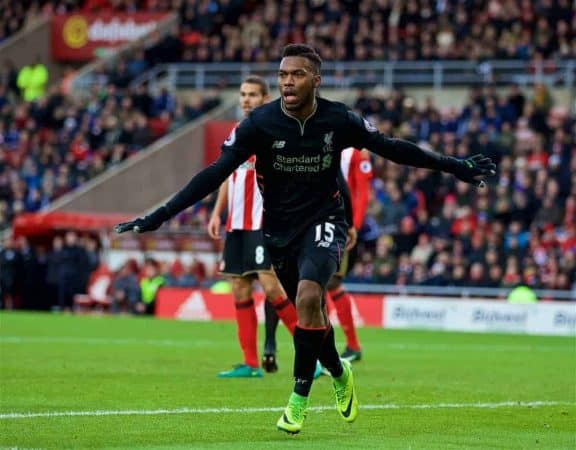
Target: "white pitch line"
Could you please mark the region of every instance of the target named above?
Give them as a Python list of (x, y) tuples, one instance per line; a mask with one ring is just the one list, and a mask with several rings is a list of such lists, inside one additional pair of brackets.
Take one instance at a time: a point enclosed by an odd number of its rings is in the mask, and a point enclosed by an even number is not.
[(41, 337), (37, 336), (33, 337), (29, 336), (6, 336), (0, 338), (0, 344), (52, 344), (56, 343), (67, 344), (106, 345), (141, 345), (167, 347), (194, 347), (215, 346), (214, 341), (207, 340), (181, 341), (166, 339), (142, 339), (120, 338), (103, 338), (81, 337), (51, 336)]
[[(51, 344), (55, 343), (68, 344), (103, 345), (140, 345), (166, 347), (213, 347), (221, 345), (211, 340), (185, 340), (155, 339), (109, 338), (56, 336), (2, 336), (0, 340), (0, 345), (39, 344)], [(447, 344), (389, 343), (378, 343), (377, 348), (406, 351), (429, 351), (464, 350), (482, 352), (532, 352), (536, 351), (549, 352), (576, 352), (576, 346), (519, 345), (463, 344)]]
[[(0, 414), (0, 420), (35, 418), (76, 417), (143, 415), (204, 414), (219, 414), (230, 413), (245, 414), (284, 411), (283, 407), (228, 408), (189, 408), (188, 407), (173, 409), (139, 410), (110, 410), (76, 411), (34, 412), (16, 412)], [(396, 404), (360, 405), (361, 410), (390, 410), (450, 409), (489, 409), (525, 407), (530, 408), (552, 406), (576, 406), (575, 402), (547, 401), (504, 401), (506, 402), (483, 403), (450, 403), (428, 404)], [(335, 406), (316, 406), (308, 409), (314, 411), (333, 410)]]

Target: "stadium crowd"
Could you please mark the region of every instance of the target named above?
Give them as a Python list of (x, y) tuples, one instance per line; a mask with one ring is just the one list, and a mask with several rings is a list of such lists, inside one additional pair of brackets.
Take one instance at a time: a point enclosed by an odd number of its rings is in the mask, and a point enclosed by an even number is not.
[[(463, 158), (480, 152), (499, 162), (499, 172), (486, 189), (476, 189), (464, 183), (456, 183), (454, 178), (425, 170), (403, 168), (377, 157), (373, 159), (374, 175), (370, 204), (364, 225), (359, 234), (358, 258), (347, 280), (353, 282), (408, 285), (510, 287), (522, 283), (536, 289), (576, 289), (576, 121), (565, 108), (555, 106), (547, 88), (539, 84), (528, 96), (515, 84), (504, 92), (490, 86), (471, 90), (467, 102), (460, 108), (439, 108), (431, 99), (420, 105), (399, 89), (384, 95), (362, 92), (353, 106), (386, 134), (405, 138), (442, 153)], [(205, 227), (214, 199), (210, 196), (170, 221), (168, 227), (174, 230)]]
[[(156, 10), (161, 7), (179, 12), (180, 24), (164, 37), (154, 34), (131, 58), (149, 64), (184, 62), (263, 62), (276, 60), (281, 48), (289, 42), (306, 42), (316, 47), (325, 60), (349, 61), (396, 60), (418, 61), (427, 60), (466, 60), (509, 59), (531, 61), (564, 59), (576, 57), (575, 11), (568, 0), (544, 0), (534, 1), (518, 0), (464, 1), (409, 0), (405, 1), (379, 0), (348, 1), (344, 0), (267, 0), (263, 2), (174, 0), (170, 2), (142, 2), (142, 7)], [(118, 8), (124, 11), (135, 2), (120, 2)]]
[(65, 311), (80, 310), (94, 307), (103, 311), (142, 314), (152, 314), (157, 291), (161, 286), (184, 287), (211, 287), (217, 275), (215, 267), (211, 273), (204, 262), (194, 258), (190, 264), (183, 264), (179, 258), (163, 262), (148, 258), (140, 265), (133, 259), (126, 260), (116, 273), (111, 273), (105, 261), (100, 260), (101, 243), (96, 237), (89, 234), (83, 235), (71, 230), (63, 234), (56, 234), (49, 244), (45, 239), (39, 244), (33, 246), (25, 236), (14, 238), (10, 235), (5, 236), (0, 249), (0, 309), (60, 310)]
[(99, 265), (100, 259), (97, 239), (89, 236), (79, 237), (76, 232), (70, 231), (63, 236), (55, 236), (50, 247), (43, 245), (32, 246), (26, 237), (22, 236), (14, 240), (10, 235), (4, 238), (0, 252), (0, 287), (2, 307), (9, 309), (15, 307), (24, 309), (45, 310), (54, 307), (71, 310), (75, 294), (85, 292), (91, 274)]
[[(263, 2), (231, 0), (24, 0), (16, 2), (1, 0), (0, 5), (0, 42), (40, 16), (78, 11), (98, 13), (106, 11), (132, 12), (139, 11), (174, 11), (180, 15), (180, 25), (171, 38), (179, 42), (175, 52), (156, 55), (163, 62), (198, 61), (274, 61), (280, 48), (290, 42), (307, 42), (317, 48), (326, 60), (358, 60), (511, 59), (529, 59), (572, 58), (576, 57), (575, 11), (569, 0), (469, 0), (465, 1), (413, 0), (400, 1), (390, 0), (306, 0), (267, 0)], [(158, 42), (152, 41), (147, 46), (155, 46)]]
[[(44, 80), (40, 89), (17, 82), (20, 72), (7, 60), (0, 71), (0, 230), (6, 229), (19, 212), (33, 212), (145, 147), (152, 141), (212, 108), (220, 100), (212, 95), (194, 97), (186, 104), (164, 89), (149, 95), (145, 87), (130, 89), (130, 81), (155, 64), (172, 62), (275, 61), (280, 48), (288, 42), (306, 41), (317, 48), (325, 60), (386, 60), (483, 59), (552, 60), (576, 57), (576, 12), (568, 0), (497, 0), (483, 1), (389, 0), (267, 0), (263, 3), (234, 0), (0, 0), (0, 42), (41, 16), (76, 11), (178, 11), (181, 22), (165, 36), (153, 33), (143, 44), (109, 68), (97, 69), (94, 87), (86, 98), (76, 99)], [(473, 89), (462, 108), (440, 108), (430, 100), (420, 105), (399, 89), (382, 96), (362, 92), (354, 106), (385, 133), (407, 138), (449, 155), (463, 157), (480, 152), (499, 161), (499, 173), (488, 189), (476, 191), (447, 177), (422, 170), (408, 170), (375, 158), (373, 196), (361, 234), (357, 260), (347, 281), (446, 286), (507, 287), (522, 283), (534, 288), (576, 289), (576, 130), (574, 118), (553, 104), (552, 96), (543, 85), (527, 95), (514, 85), (505, 93), (490, 87)], [(139, 283), (146, 273), (173, 285), (208, 285), (214, 278), (200, 263), (187, 267), (147, 262), (141, 268), (129, 263), (113, 280), (122, 279), (131, 298), (146, 296)], [(214, 200), (213, 195), (171, 221), (169, 229), (204, 228)], [(3, 247), (3, 259), (9, 250), (20, 262), (33, 257), (47, 262), (51, 251), (31, 249), (25, 239)], [(25, 264), (18, 264), (13, 284), (24, 300)], [(87, 290), (89, 277), (83, 272), (74, 284), (78, 293)], [(130, 310), (144, 312), (148, 309), (130, 301)], [(55, 293), (53, 305), (70, 304)], [(87, 237), (81, 247), (94, 246)]]
[(542, 85), (535, 87), (533, 97), (527, 98), (515, 85), (506, 93), (500, 93), (491, 87), (472, 89), (468, 101), (461, 109), (439, 108), (430, 101), (420, 107), (408, 96), (397, 90), (382, 98), (361, 94), (354, 106), (378, 126), (381, 131), (411, 140), (445, 154), (460, 157), (481, 153), (499, 161), (499, 173), (486, 189), (475, 189), (463, 183), (455, 183), (453, 178), (424, 170), (409, 170), (378, 158), (374, 160), (375, 174), (372, 199), (360, 238), (359, 257), (347, 281), (410, 285), (509, 287), (522, 283), (533, 288), (576, 290), (576, 121), (565, 109), (554, 106), (548, 90)]
[(22, 100), (8, 90), (6, 85), (0, 85), (0, 230), (7, 228), (11, 223), (14, 216), (22, 212), (35, 212), (62, 195), (76, 188), (86, 181), (141, 150), (158, 138), (180, 127), (218, 104), (220, 100), (216, 94), (195, 95), (185, 102), (163, 89), (151, 95), (144, 86), (131, 90), (119, 89), (112, 73), (111, 81), (94, 87), (87, 98), (81, 99), (62, 94), (59, 87), (55, 86), (49, 90), (48, 94), (32, 102)]
[[(527, 96), (515, 85), (504, 92), (488, 87), (471, 89), (467, 102), (460, 108), (440, 108), (430, 99), (420, 105), (400, 89), (384, 94), (361, 92), (353, 107), (378, 126), (382, 132), (406, 138), (445, 154), (463, 157), (480, 152), (499, 161), (499, 171), (486, 189), (475, 189), (448, 176), (425, 170), (409, 169), (379, 158), (373, 159), (374, 173), (372, 196), (364, 224), (359, 234), (358, 257), (347, 278), (348, 282), (441, 286), (510, 287), (522, 284), (537, 289), (576, 290), (576, 120), (563, 108), (554, 105), (551, 95), (544, 86), (538, 86)], [(183, 265), (179, 259), (167, 264), (147, 259), (140, 267), (130, 260), (111, 279), (107, 307), (113, 311), (150, 312), (158, 286), (208, 287), (218, 279), (215, 270), (196, 260), (192, 265)], [(8, 285), (25, 287), (26, 264), (19, 264), (20, 272), (6, 271), (6, 249), (11, 249), (19, 261), (28, 261), (33, 268), (53, 260), (51, 255), (61, 247), (55, 242), (53, 250), (31, 249), (24, 238), (15, 245), (5, 245), (1, 253), (3, 281), (11, 272), (17, 281)], [(174, 218), (165, 228), (181, 232), (192, 228), (204, 230), (214, 201), (213, 195)], [(44, 270), (46, 284), (52, 292), (53, 305), (66, 307), (70, 302), (69, 291), (60, 294), (53, 274), (59, 271)], [(84, 272), (75, 279), (76, 293), (87, 292), (89, 275)], [(91, 238), (83, 238), (83, 248), (96, 248)], [(22, 306), (28, 306), (27, 294), (21, 290)], [(90, 266), (81, 263), (76, 268)]]

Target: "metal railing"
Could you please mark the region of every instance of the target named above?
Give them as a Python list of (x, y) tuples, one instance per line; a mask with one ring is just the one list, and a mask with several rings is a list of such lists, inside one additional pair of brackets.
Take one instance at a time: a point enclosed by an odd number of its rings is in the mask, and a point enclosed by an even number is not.
[[(378, 86), (391, 87), (411, 86), (416, 87), (421, 86), (437, 88), (492, 84), (499, 85), (518, 84), (523, 87), (540, 83), (551, 86), (573, 90), (576, 82), (576, 60), (535, 63), (520, 61), (495, 60), (478, 63), (473, 61), (428, 61), (410, 62), (406, 61), (390, 62), (377, 61), (359, 62), (329, 62), (324, 64), (322, 70), (322, 85), (327, 88), (368, 88)], [(278, 63), (211, 63), (207, 64), (187, 63), (160, 65), (143, 74), (132, 82), (133, 86), (146, 83), (152, 88), (162, 85), (172, 89), (188, 88), (201, 89), (225, 86), (238, 86), (244, 77), (253, 73), (263, 76), (271, 85), (275, 86)], [(77, 80), (78, 85), (90, 85), (89, 74), (85, 74), (83, 79)]]

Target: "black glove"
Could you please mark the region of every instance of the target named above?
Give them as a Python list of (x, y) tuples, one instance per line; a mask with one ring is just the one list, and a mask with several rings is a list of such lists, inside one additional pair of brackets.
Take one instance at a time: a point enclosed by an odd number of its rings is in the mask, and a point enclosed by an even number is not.
[(476, 154), (464, 160), (454, 160), (457, 162), (453, 167), (451, 171), (456, 178), (464, 182), (473, 184), (478, 187), (482, 187), (485, 186), (484, 178), (488, 176), (496, 175), (496, 165), (490, 158), (480, 154)]
[(166, 206), (164, 205), (147, 215), (128, 222), (120, 223), (113, 228), (116, 233), (123, 233), (127, 231), (133, 231), (137, 233), (141, 233), (155, 230), (159, 228), (164, 221), (168, 220), (171, 216)]

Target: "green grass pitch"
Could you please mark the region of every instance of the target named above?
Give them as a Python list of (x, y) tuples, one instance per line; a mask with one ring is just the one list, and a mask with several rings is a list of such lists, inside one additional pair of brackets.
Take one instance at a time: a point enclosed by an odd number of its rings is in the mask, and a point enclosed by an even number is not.
[[(576, 339), (570, 338), (361, 329), (359, 333), (365, 358), (354, 367), (361, 408), (357, 422), (351, 425), (344, 423), (334, 410), (330, 379), (322, 376), (313, 386), (310, 411), (301, 434), (291, 437), (276, 430), (275, 424), (291, 390), (291, 364), (293, 353), (287, 332), (279, 331), (279, 372), (260, 379), (240, 380), (217, 379), (215, 374), (240, 361), (233, 324), (166, 321), (143, 318), (4, 313), (0, 317), (0, 448), (144, 448), (183, 449), (187, 448), (272, 449), (298, 448), (339, 449), (576, 449)], [(338, 329), (337, 336), (341, 346), (342, 335)]]

